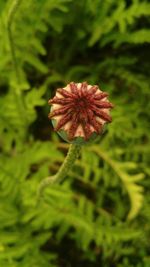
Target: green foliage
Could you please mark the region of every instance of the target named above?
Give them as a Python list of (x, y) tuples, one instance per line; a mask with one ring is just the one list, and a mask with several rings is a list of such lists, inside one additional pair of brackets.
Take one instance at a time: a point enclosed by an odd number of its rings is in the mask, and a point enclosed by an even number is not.
[[(149, 31), (149, 23), (150, 5), (148, 1), (132, 0), (134, 1), (98, 0), (77, 1), (69, 0), (50, 0), (8, 1), (0, 0), (0, 140), (0, 250), (0, 267), (30, 267), (83, 266), (126, 267), (149, 267), (150, 263), (149, 253), (150, 219), (149, 205), (150, 201), (149, 193), (150, 183), (148, 178), (150, 174), (149, 149), (149, 71), (150, 67), (148, 61), (150, 36)], [(64, 143), (53, 133), (47, 118), (48, 110), (47, 101), (57, 88), (73, 80), (100, 84), (102, 90), (109, 92), (111, 101), (116, 104), (112, 113), (113, 121), (104, 134), (95, 144), (83, 147), (81, 156), (62, 184), (53, 186), (47, 189), (41, 202), (37, 203), (37, 189), (40, 181), (50, 175), (56, 173), (64, 159), (68, 149), (68, 145)], [(10, 18), (10, 12), (15, 2), (19, 4)]]

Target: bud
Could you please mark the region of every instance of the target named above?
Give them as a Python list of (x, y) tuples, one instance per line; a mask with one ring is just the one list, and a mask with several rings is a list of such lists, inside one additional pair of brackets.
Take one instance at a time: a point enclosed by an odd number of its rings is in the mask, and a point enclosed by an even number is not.
[(85, 82), (81, 83), (77, 83), (71, 82), (66, 87), (57, 89), (56, 91), (56, 95), (51, 99), (47, 102), (52, 106), (50, 112), (48, 116), (52, 121), (54, 128), (63, 139), (70, 143), (82, 144), (92, 140), (103, 133), (104, 125), (112, 121), (110, 114), (110, 109), (113, 108), (113, 104), (108, 101), (108, 93), (101, 91), (97, 85), (89, 85)]

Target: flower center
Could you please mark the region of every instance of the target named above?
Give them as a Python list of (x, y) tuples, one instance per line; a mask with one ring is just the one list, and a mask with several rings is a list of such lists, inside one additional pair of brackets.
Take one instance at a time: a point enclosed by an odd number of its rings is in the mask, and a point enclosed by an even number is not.
[(88, 104), (86, 99), (84, 98), (80, 98), (76, 101), (78, 102), (76, 103), (78, 108), (79, 108), (80, 111), (82, 111), (86, 109), (88, 105), (86, 104)]

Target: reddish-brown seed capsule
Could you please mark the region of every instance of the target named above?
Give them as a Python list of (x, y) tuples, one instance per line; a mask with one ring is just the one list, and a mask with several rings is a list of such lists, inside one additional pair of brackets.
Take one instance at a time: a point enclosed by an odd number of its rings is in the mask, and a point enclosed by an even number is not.
[(101, 134), (105, 123), (111, 122), (112, 119), (109, 113), (111, 108), (113, 108), (113, 104), (108, 101), (107, 97), (109, 93), (103, 92), (99, 89), (97, 85), (89, 85), (85, 82), (81, 83), (77, 83), (71, 82), (64, 88), (60, 88), (56, 90), (56, 95), (51, 99), (47, 102), (52, 106), (51, 111), (49, 114), (49, 118), (55, 121), (54, 126), (56, 131), (64, 131), (67, 137), (68, 141), (72, 141), (80, 137), (85, 141), (89, 140), (93, 133)]

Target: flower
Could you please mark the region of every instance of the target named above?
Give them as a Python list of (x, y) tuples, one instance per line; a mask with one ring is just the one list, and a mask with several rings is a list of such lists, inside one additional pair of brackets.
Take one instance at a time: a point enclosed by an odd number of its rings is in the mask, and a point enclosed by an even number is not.
[(110, 114), (110, 110), (114, 105), (108, 101), (107, 96), (108, 98), (108, 93), (101, 91), (97, 85), (88, 85), (87, 82), (79, 83), (70, 82), (66, 87), (57, 89), (56, 94), (53, 98), (48, 101), (49, 104), (52, 105), (51, 110), (48, 116), (53, 122), (55, 130), (59, 132), (64, 131), (69, 141), (73, 141), (79, 137), (83, 139), (84, 141), (88, 141), (91, 137), (93, 133), (100, 134), (103, 132), (104, 124), (112, 121)]

